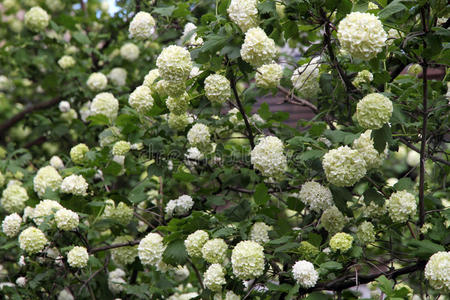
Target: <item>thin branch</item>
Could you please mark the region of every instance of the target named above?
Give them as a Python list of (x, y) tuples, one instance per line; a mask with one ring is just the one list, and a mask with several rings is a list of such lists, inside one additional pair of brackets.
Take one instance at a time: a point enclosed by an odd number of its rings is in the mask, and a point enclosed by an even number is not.
[(98, 252), (104, 251), (117, 248), (129, 246), (133, 246), (139, 244), (141, 240), (139, 238), (138, 240), (134, 240), (129, 242), (120, 243), (104, 246), (99, 247), (95, 248), (89, 250), (89, 254), (94, 254)]
[(103, 266), (92, 274), (83, 284), (80, 288), (80, 292), (79, 293), (83, 290), (84, 287), (88, 286), (90, 281), (97, 275), (102, 271), (107, 268), (108, 265), (110, 260), (110, 256), (107, 256), (106, 258)]
[(303, 106), (305, 106), (312, 110), (313, 112), (317, 114), (318, 112), (318, 110), (316, 106), (310, 102), (304, 99), (302, 99), (296, 96), (287, 89), (281, 86), (278, 86), (278, 89), (288, 97), (292, 100), (294, 100), (296, 104), (297, 103)]
[[(420, 153), (420, 149), (416, 147), (411, 143), (409, 141), (402, 137), (399, 137), (399, 140), (408, 147), (413, 150), (419, 153)], [(438, 157), (432, 156), (427, 156), (427, 158), (428, 158), (436, 162), (437, 162), (450, 166), (450, 162), (446, 160), (442, 159)]]
[(188, 260), (194, 270), (195, 274), (196, 274), (197, 278), (202, 290), (204, 290), (204, 286), (202, 278), (199, 271), (194, 264), (189, 258)]

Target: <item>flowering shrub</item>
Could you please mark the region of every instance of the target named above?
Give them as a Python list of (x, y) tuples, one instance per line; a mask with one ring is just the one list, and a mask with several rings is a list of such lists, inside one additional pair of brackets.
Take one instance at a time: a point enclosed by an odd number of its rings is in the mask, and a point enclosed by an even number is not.
[(115, 1), (115, 6), (107, 7), (111, 1), (4, 0), (0, 7), (0, 299), (358, 299), (443, 299), (450, 292), (449, 233), (450, 224), (449, 101), (449, 10), (447, 1), (255, 0), (209, 0)]

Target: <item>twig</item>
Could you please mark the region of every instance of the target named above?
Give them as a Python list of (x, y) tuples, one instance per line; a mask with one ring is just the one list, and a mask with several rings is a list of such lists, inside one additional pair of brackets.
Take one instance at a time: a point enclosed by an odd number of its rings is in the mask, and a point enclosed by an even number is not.
[(80, 294), (83, 289), (83, 288), (87, 286), (92, 279), (102, 271), (107, 268), (108, 265), (110, 260), (110, 256), (107, 256), (104, 263), (103, 267), (94, 272), (83, 284), (80, 288), (79, 292)]
[(139, 244), (141, 240), (139, 238), (138, 240), (134, 240), (129, 242), (120, 243), (104, 246), (99, 247), (95, 248), (89, 250), (89, 254), (94, 254), (98, 252), (104, 251), (117, 248), (128, 246), (133, 246)]
[[(420, 149), (416, 147), (411, 143), (409, 141), (402, 137), (399, 137), (399, 140), (408, 147), (413, 150), (419, 153), (420, 153)], [(450, 162), (446, 160), (442, 159), (438, 157), (432, 156), (427, 156), (427, 158), (428, 158), (436, 162), (437, 162), (450, 166)]]
[(201, 275), (200, 274), (200, 273), (194, 264), (189, 258), (188, 260), (194, 270), (200, 285), (202, 290), (204, 290), (204, 286)]
[(295, 103), (305, 106), (312, 110), (314, 113), (318, 113), (318, 110), (316, 106), (310, 102), (304, 99), (302, 99), (296, 96), (287, 89), (281, 86), (278, 86), (278, 89), (288, 97), (295, 101)]

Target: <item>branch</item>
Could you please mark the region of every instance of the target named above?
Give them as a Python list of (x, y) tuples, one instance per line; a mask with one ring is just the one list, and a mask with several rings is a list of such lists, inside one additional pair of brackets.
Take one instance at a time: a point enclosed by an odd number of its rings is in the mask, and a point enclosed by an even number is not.
[[(420, 149), (416, 147), (411, 143), (404, 138), (403, 137), (399, 137), (399, 140), (408, 147), (413, 150), (419, 153), (420, 153)], [(450, 162), (446, 160), (442, 159), (438, 157), (432, 156), (428, 156), (426, 157), (436, 162), (442, 163), (448, 166), (450, 166)]]
[(59, 102), (59, 98), (55, 98), (48, 101), (35, 104), (30, 106), (26, 108), (22, 111), (18, 113), (14, 116), (8, 120), (0, 124), (0, 135), (1, 137), (2, 135), (4, 139), (4, 133), (17, 123), (23, 119), (27, 116), (27, 114), (31, 113), (35, 111), (45, 109), (50, 107), (58, 103)]
[(98, 252), (104, 251), (117, 248), (128, 246), (133, 246), (139, 244), (141, 240), (139, 238), (138, 240), (134, 240), (129, 242), (119, 243), (105, 246), (94, 248), (89, 250), (89, 254), (94, 254)]
[(318, 112), (318, 110), (316, 106), (310, 102), (306, 100), (300, 98), (295, 95), (288, 90), (281, 86), (278, 86), (278, 89), (288, 97), (295, 101), (297, 103), (304, 106), (308, 107), (312, 111), (317, 114)]

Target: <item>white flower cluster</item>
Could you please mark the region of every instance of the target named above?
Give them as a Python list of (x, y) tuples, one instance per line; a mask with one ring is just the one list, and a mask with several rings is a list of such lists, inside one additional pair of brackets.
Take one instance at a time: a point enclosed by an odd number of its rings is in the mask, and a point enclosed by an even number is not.
[(64, 3), (59, 0), (46, 0), (45, 2), (47, 7), (52, 11), (56, 12), (57, 11), (61, 11), (64, 7)]
[[(185, 25), (182, 36), (181, 35), (181, 40), (185, 42), (185, 44), (192, 46), (200, 46), (203, 44), (203, 40), (201, 37), (197, 37), (197, 35), (195, 31), (197, 28), (195, 24), (188, 22), (190, 23), (185, 24)], [(188, 36), (190, 36), (189, 38), (188, 40)]]
[(342, 146), (338, 148), (330, 150), (324, 155), (322, 163), (328, 181), (334, 185), (343, 187), (348, 186), (352, 186), (365, 176), (366, 172), (366, 163), (361, 153), (356, 150), (354, 150), (347, 146)]
[(394, 193), (391, 195), (387, 202), (387, 206), (390, 218), (395, 222), (406, 222), (409, 217), (414, 217), (417, 209), (417, 205), (416, 200), (414, 195), (406, 191), (402, 190)]
[(200, 151), (205, 152), (211, 148), (210, 134), (208, 126), (205, 125), (200, 123), (197, 123), (188, 131), (187, 138), (190, 145), (199, 149)]
[(72, 56), (64, 55), (58, 60), (58, 64), (62, 69), (66, 69), (70, 68), (74, 66), (76, 62)]
[(113, 94), (107, 92), (103, 92), (96, 95), (93, 100), (90, 107), (91, 115), (101, 114), (112, 120), (116, 119), (118, 113), (119, 105), (119, 101), (115, 98)]
[(258, 26), (258, 19), (257, 0), (232, 0), (227, 10), (229, 16), (232, 21), (240, 27), (243, 32), (245, 32), (251, 28)]
[(140, 40), (144, 40), (149, 38), (155, 31), (155, 27), (156, 23), (154, 19), (149, 13), (145, 12), (138, 12), (130, 23), (129, 28), (130, 36), (133, 38)]
[(84, 163), (86, 158), (85, 155), (89, 150), (88, 146), (82, 143), (81, 143), (71, 148), (70, 153), (71, 160), (76, 164), (82, 164)]
[(74, 298), (70, 291), (68, 289), (65, 289), (61, 290), (59, 294), (58, 293), (58, 297), (57, 300), (74, 300)]
[[(138, 255), (138, 251), (137, 246), (124, 246), (126, 247), (121, 247), (113, 249), (111, 249), (111, 254), (113, 261), (119, 265), (124, 266), (133, 263), (135, 259)], [(122, 235), (124, 236), (119, 236), (114, 239), (113, 244), (124, 243), (130, 242), (133, 241), (133, 237), (129, 235)]]
[(306, 63), (301, 66), (294, 71), (291, 80), (294, 88), (297, 92), (300, 97), (308, 99), (312, 99), (316, 98), (320, 90), (319, 79), (320, 76), (319, 71), (319, 66), (316, 62), (316, 60), (312, 60), (310, 63)]
[(168, 117), (168, 121), (169, 127), (173, 129), (178, 131), (182, 131), (190, 124), (194, 121), (192, 117), (192, 116), (187, 113), (177, 115), (173, 113), (170, 113)]
[[(53, 200), (46, 199), (39, 202), (34, 209), (33, 212), (32, 218), (35, 224), (39, 226), (40, 225), (45, 221), (46, 217), (48, 217), (52, 215), (58, 211), (58, 210), (64, 208), (59, 203)], [(51, 219), (48, 223), (52, 224), (55, 222)]]
[(9, 78), (4, 75), (0, 75), (0, 91), (7, 91), (11, 89), (13, 83), (12, 82)]
[(198, 230), (188, 236), (184, 242), (188, 255), (192, 257), (201, 257), (202, 255), (202, 248), (207, 241), (208, 241), (209, 237), (208, 233), (202, 230)]
[(20, 248), (26, 252), (30, 255), (39, 252), (43, 250), (48, 241), (44, 233), (40, 229), (33, 227), (29, 227), (20, 233), (18, 240)]
[(284, 148), (283, 142), (278, 138), (274, 136), (268, 136), (261, 139), (251, 152), (251, 162), (255, 168), (261, 172), (263, 176), (272, 177), (278, 177), (282, 176), (287, 167), (287, 161), (286, 157), (283, 152)]
[(264, 268), (264, 248), (259, 244), (253, 241), (240, 241), (235, 247), (232, 252), (231, 261), (234, 275), (243, 280), (252, 279), (259, 276), (263, 274)]
[(75, 246), (75, 247), (71, 249), (67, 255), (67, 261), (70, 266), (74, 268), (83, 268), (87, 266), (87, 263), (89, 259), (89, 255), (86, 248), (81, 246)]
[(263, 222), (255, 222), (251, 228), (249, 236), (251, 240), (261, 244), (269, 242), (270, 239), (268, 233), (272, 228), (272, 227), (268, 225)]
[(441, 251), (432, 255), (427, 263), (425, 267), (425, 278), (429, 281), (431, 286), (436, 289), (440, 290), (444, 292), (450, 292), (450, 252)]
[(18, 286), (23, 288), (26, 284), (27, 282), (26, 277), (20, 276), (22, 277), (19, 277), (16, 279), (16, 283)]
[(144, 85), (140, 85), (142, 86), (139, 86), (130, 94), (129, 99), (129, 105), (141, 113), (144, 113), (150, 110), (153, 106), (154, 100), (151, 94), (151, 90), (148, 86)]
[(60, 208), (55, 214), (55, 221), (58, 228), (58, 229), (62, 230), (67, 231), (73, 230), (78, 227), (79, 223), (79, 217), (77, 213), (69, 209), (64, 208)]
[(159, 70), (157, 69), (153, 69), (148, 72), (148, 73), (144, 78), (142, 85), (147, 87), (152, 90), (153, 90), (156, 79), (160, 76), (159, 74)]
[(124, 68), (122, 68), (116, 67), (118, 68), (114, 68), (109, 72), (108, 77), (114, 85), (119, 86), (123, 86), (126, 84), (127, 72)]
[(362, 83), (370, 83), (373, 79), (373, 75), (370, 71), (366, 70), (364, 70), (359, 72), (358, 72), (356, 77), (354, 78), (352, 82), (356, 87), (360, 87)]
[(167, 217), (170, 218), (174, 215), (182, 216), (183, 215), (189, 212), (192, 208), (194, 204), (194, 202), (190, 196), (188, 195), (183, 195), (178, 198), (174, 200), (170, 200), (167, 204), (165, 210)]
[(292, 273), (294, 278), (297, 282), (298, 284), (304, 288), (310, 288), (315, 286), (319, 277), (319, 276), (318, 272), (314, 269), (314, 265), (312, 263), (305, 260), (300, 260), (302, 261), (297, 261), (292, 268)]
[(300, 200), (309, 206), (311, 209), (316, 211), (325, 210), (333, 205), (333, 197), (331, 192), (329, 188), (324, 186), (319, 183), (312, 181), (310, 181), (303, 184), (300, 191), (299, 196)]
[(25, 25), (28, 29), (32, 31), (37, 32), (44, 30), (48, 25), (50, 20), (50, 16), (48, 14), (45, 10), (38, 6), (34, 6), (36, 7), (33, 7), (25, 14), (24, 19)]
[(19, 232), (20, 230), (20, 226), (22, 222), (22, 218), (16, 213), (14, 213), (5, 217), (5, 218), (2, 223), (2, 230), (5, 234), (6, 236), (11, 238), (16, 236)]
[(214, 264), (215, 263), (219, 264), (223, 263), (226, 257), (226, 253), (228, 249), (228, 247), (224, 240), (219, 238), (215, 238), (215, 239), (208, 240), (203, 246), (201, 251), (203, 259), (210, 263)]
[(53, 191), (58, 191), (62, 182), (62, 178), (58, 172), (54, 167), (50, 166), (46, 166), (39, 169), (35, 176), (33, 180), (34, 190), (38, 195), (40, 197), (45, 194), (46, 189), (49, 188)]
[(117, 268), (113, 271), (109, 272), (108, 277), (108, 287), (111, 292), (115, 294), (119, 293), (124, 290), (124, 284), (128, 283), (124, 280), (124, 278), (126, 274), (122, 269), (118, 268)]
[(169, 96), (166, 101), (166, 105), (169, 110), (172, 114), (178, 115), (185, 114), (187, 111), (189, 107), (189, 103), (190, 101), (189, 96), (185, 91), (184, 93), (180, 95), (175, 97)]
[(132, 43), (125, 43), (120, 49), (120, 54), (122, 58), (128, 61), (135, 61), (139, 56), (140, 52), (139, 47)]
[(71, 107), (69, 102), (67, 101), (61, 101), (58, 105), (59, 110), (63, 113), (69, 112)]
[(367, 95), (357, 103), (356, 113), (356, 117), (358, 122), (363, 128), (368, 129), (378, 129), (382, 127), (385, 123), (389, 122), (392, 115), (393, 109), (393, 104), (388, 98), (381, 94), (377, 93), (373, 93)]
[(268, 37), (264, 31), (264, 30), (258, 27), (249, 29), (246, 33), (244, 42), (240, 51), (242, 59), (250, 64), (254, 67), (259, 67), (265, 64), (271, 63), (277, 55), (278, 53), (274, 40)]
[(359, 152), (362, 156), (366, 163), (366, 168), (367, 170), (380, 167), (382, 163), (387, 156), (388, 151), (387, 146), (384, 152), (380, 153), (374, 148), (374, 142), (371, 136), (372, 130), (367, 130), (357, 139), (354, 140), (353, 144), (353, 148)]
[(106, 206), (103, 213), (103, 217), (112, 219), (124, 226), (128, 224), (131, 220), (132, 219), (134, 210), (123, 202), (120, 202), (116, 208), (114, 200), (109, 199), (105, 201)]
[(283, 71), (282, 73), (282, 68), (279, 64), (273, 63), (269, 64), (265, 64), (258, 68), (255, 77), (256, 84), (258, 87), (265, 88), (276, 88), (280, 83), (280, 81), (282, 77)]
[(375, 233), (373, 224), (367, 221), (365, 221), (359, 225), (357, 229), (356, 235), (360, 242), (365, 245), (371, 243), (375, 241)]
[(353, 12), (349, 14), (339, 23), (337, 35), (342, 48), (356, 58), (367, 60), (376, 56), (386, 44), (387, 34), (384, 29), (382, 24), (377, 16), (369, 13)]
[(161, 53), (158, 57), (156, 62), (159, 72), (160, 76), (164, 79), (170, 82), (174, 81), (176, 82), (180, 81), (184, 82), (188, 78), (192, 68), (192, 63), (190, 53), (185, 49), (178, 46), (172, 45), (163, 49)]
[(112, 149), (112, 154), (115, 155), (124, 155), (130, 151), (131, 147), (131, 143), (126, 141), (125, 141), (122, 140), (115, 143)]
[(343, 214), (342, 214), (336, 206), (332, 206), (324, 211), (321, 217), (321, 223), (326, 230), (330, 233), (334, 233), (339, 231), (343, 229), (347, 221)]
[(73, 174), (63, 179), (60, 189), (61, 189), (61, 192), (81, 196), (86, 196), (87, 194), (88, 184), (85, 179), (82, 175), (77, 175)]
[(29, 198), (26, 189), (22, 187), (19, 183), (13, 183), (14, 184), (10, 184), (2, 191), (1, 206), (9, 213), (18, 213), (22, 211), (25, 207), (25, 203)]
[(331, 249), (336, 252), (339, 251), (342, 253), (348, 251), (352, 246), (353, 241), (353, 237), (352, 236), (348, 234), (343, 232), (339, 232), (334, 235), (330, 240), (329, 244)]
[(104, 90), (106, 87), (108, 82), (107, 77), (103, 74), (99, 72), (95, 72), (97, 73), (92, 73), (88, 78), (87, 82), (86, 83), (88, 87), (91, 91), (96, 91), (96, 92)]
[(141, 240), (138, 247), (138, 254), (142, 264), (147, 265), (151, 265), (155, 266), (159, 264), (162, 260), (162, 255), (166, 248), (163, 243), (163, 238), (159, 234), (155, 233), (149, 233), (146, 237)]
[(215, 74), (210, 74), (205, 80), (205, 92), (206, 96), (212, 103), (216, 103), (221, 104), (228, 100), (231, 96), (231, 89), (229, 80), (225, 77), (221, 75)]
[(154, 90), (159, 94), (159, 95), (163, 97), (167, 96), (178, 97), (183, 94), (186, 90), (186, 88), (185, 81), (180, 80), (176, 81), (161, 80), (156, 83)]
[(203, 281), (206, 287), (212, 291), (217, 291), (215, 292), (221, 291), (222, 287), (222, 285), (226, 284), (225, 275), (225, 271), (223, 267), (219, 264), (213, 264), (208, 267), (208, 268), (204, 274), (204, 281)]

